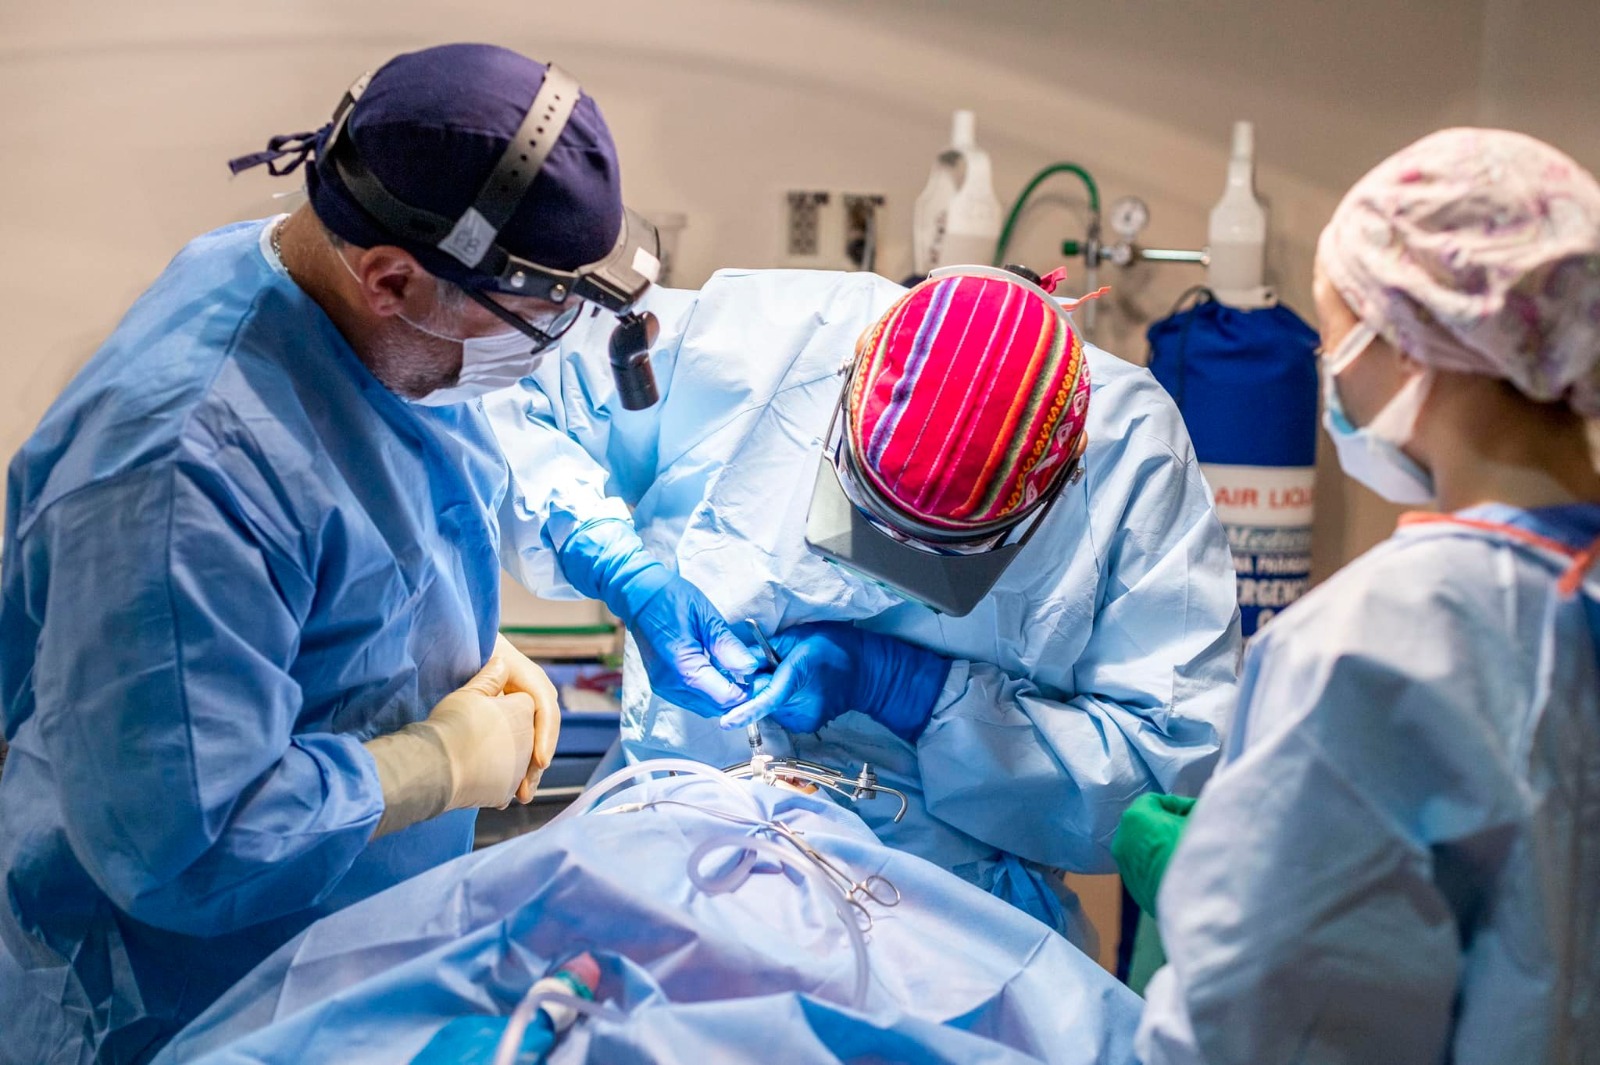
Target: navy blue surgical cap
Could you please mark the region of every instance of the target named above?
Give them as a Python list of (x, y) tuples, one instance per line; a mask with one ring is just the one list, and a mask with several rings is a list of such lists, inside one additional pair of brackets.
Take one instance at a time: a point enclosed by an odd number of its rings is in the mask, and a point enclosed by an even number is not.
[[(396, 56), (377, 71), (349, 114), (345, 131), (364, 165), (393, 195), (411, 205), (452, 219), (470, 207), (518, 129), (545, 78), (545, 65), (502, 47), (479, 44), (450, 44)], [(612, 249), (624, 224), (620, 177), (615, 147), (597, 104), (584, 93), (535, 180), (500, 233), (498, 242), (514, 255), (551, 268), (569, 271), (604, 258)], [(300, 140), (302, 154), (316, 155), (305, 176), (311, 205), (327, 229), (356, 246), (396, 245), (412, 253), (433, 275), (470, 287), (485, 287), (491, 280), (434, 247), (390, 232), (359, 205), (322, 151), (332, 131), (331, 124), (314, 133), (273, 139), (274, 150), (235, 162), (235, 170), (287, 154), (279, 145)], [(293, 171), (294, 163), (273, 172)]]

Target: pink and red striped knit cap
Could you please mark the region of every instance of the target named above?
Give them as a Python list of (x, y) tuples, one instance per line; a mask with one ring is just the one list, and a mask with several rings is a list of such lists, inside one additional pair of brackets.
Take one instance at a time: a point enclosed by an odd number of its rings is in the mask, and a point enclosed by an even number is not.
[(847, 435), (854, 466), (881, 497), (916, 520), (953, 533), (976, 532), (1024, 514), (1068, 471), (1087, 416), (1090, 382), (1081, 339), (1044, 291), (1021, 281), (974, 273), (932, 278), (915, 287), (860, 338), (848, 394)]

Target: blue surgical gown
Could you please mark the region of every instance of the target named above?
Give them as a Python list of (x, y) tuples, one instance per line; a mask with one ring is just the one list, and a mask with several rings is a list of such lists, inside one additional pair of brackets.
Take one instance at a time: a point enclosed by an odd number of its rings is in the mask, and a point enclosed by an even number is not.
[[(904, 290), (874, 275), (784, 271), (722, 271), (699, 292), (655, 290), (646, 301), (664, 327), (653, 355), (663, 400), (647, 412), (624, 411), (609, 378), (604, 320), (574, 333), (531, 379), (484, 402), (510, 464), (513, 484), (503, 517), (508, 567), (540, 595), (570, 594), (551, 550), (582, 520), (630, 514), (648, 548), (705, 592), (729, 619), (753, 618), (769, 632), (812, 620), (853, 620), (954, 660), (930, 723), (916, 743), (907, 743), (861, 714), (846, 713), (815, 735), (787, 736), (765, 724), (768, 750), (855, 771), (863, 759), (911, 798), (911, 811), (896, 825), (890, 798), (861, 802), (855, 809), (886, 841), (951, 870), (1075, 934), (1039, 867), (1109, 873), (1109, 843), (1125, 805), (1147, 789), (1195, 794), (1212, 767), (1232, 708), (1239, 642), (1232, 557), (1178, 413), (1148, 372), (1090, 347), (1092, 388), (1084, 480), (1070, 486), (992, 592), (967, 617), (946, 617), (843, 572), (806, 548), (803, 531), (824, 438), (857, 338)], [(630, 760), (679, 755), (725, 766), (749, 758), (746, 736), (653, 697), (640, 660), (630, 647), (625, 665), (623, 747)]]
[[(1574, 599), (1558, 596), (1555, 583), (1569, 560), (1504, 536), (1453, 524), (1408, 526), (1301, 600), (1254, 640), (1243, 671), (1240, 708), (1224, 764), (1205, 790), (1165, 875), (1158, 908), (1169, 964), (1152, 979), (1139, 1040), (1146, 1065), (1301, 1062), (1402, 1065), (1585, 1062), (1600, 1054), (1600, 695), (1596, 663), (1600, 586), (1591, 581)], [(1581, 549), (1600, 534), (1600, 506), (1524, 512), (1490, 505), (1462, 516), (1511, 524)]]
[(0, 783), (0, 1027), (0, 1062), (139, 1061), (271, 951), (322, 915), (469, 850), (474, 814), (461, 811), (372, 842), (384, 802), (364, 740), (417, 719), (479, 668), (493, 644), (498, 611), (496, 514), (507, 476), (480, 407), (423, 408), (398, 399), (371, 376), (317, 305), (267, 259), (259, 221), (219, 229), (184, 248), (50, 409), (9, 467), (0, 634), (0, 713), (11, 749)]

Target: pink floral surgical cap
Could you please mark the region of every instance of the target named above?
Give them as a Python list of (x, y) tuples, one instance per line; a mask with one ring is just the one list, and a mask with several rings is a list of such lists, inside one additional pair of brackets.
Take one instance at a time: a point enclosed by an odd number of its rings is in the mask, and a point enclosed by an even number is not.
[(1462, 128), (1441, 131), (1425, 137), (1382, 162), (1348, 192), (1321, 236), (1317, 255), (1324, 274), (1357, 315), (1418, 361), (1437, 368), (1503, 377), (1536, 401), (1564, 400), (1583, 415), (1600, 416), (1600, 183), (1568, 156), (1531, 137), (1508, 131)]

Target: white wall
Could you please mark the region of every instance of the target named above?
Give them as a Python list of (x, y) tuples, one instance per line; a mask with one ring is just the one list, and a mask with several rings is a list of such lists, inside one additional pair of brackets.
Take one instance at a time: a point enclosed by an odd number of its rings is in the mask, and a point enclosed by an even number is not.
[[(686, 211), (679, 280), (694, 284), (718, 266), (779, 263), (779, 193), (790, 186), (887, 192), (890, 200), (881, 267), (893, 277), (909, 265), (909, 208), (956, 107), (974, 107), (1003, 200), (1040, 166), (1065, 157), (1090, 167), (1108, 199), (1136, 192), (1153, 207), (1150, 242), (1198, 247), (1220, 184), (1232, 119), (1257, 122), (1261, 186), (1273, 212), (1270, 265), (1290, 303), (1306, 312), (1311, 246), (1341, 190), (1385, 153), (1441, 124), (1479, 120), (1524, 126), (1600, 166), (1600, 94), (1592, 76), (1598, 5), (1591, 0), (1234, 0), (984, 0), (612, 0), (592, 18), (568, 4), (407, 0), (284, 0), (271, 4), (186, 0), (5, 0), (0, 6), (0, 300), (0, 452), (12, 453), (63, 383), (185, 239), (228, 220), (273, 212), (272, 192), (291, 187), (258, 171), (230, 181), (222, 163), (280, 133), (316, 127), (353, 76), (401, 50), (454, 39), (492, 40), (568, 66), (602, 104), (622, 149), (627, 197), (635, 206)], [(1119, 299), (1100, 339), (1119, 353), (1143, 361), (1142, 325), (1161, 314), (1199, 272), (1174, 266), (1113, 277)], [(1389, 510), (1332, 475), (1321, 479), (1318, 572), (1388, 533)], [(1064, 181), (1027, 214), (1014, 257), (1049, 266), (1061, 239), (1081, 232), (1081, 193)]]

